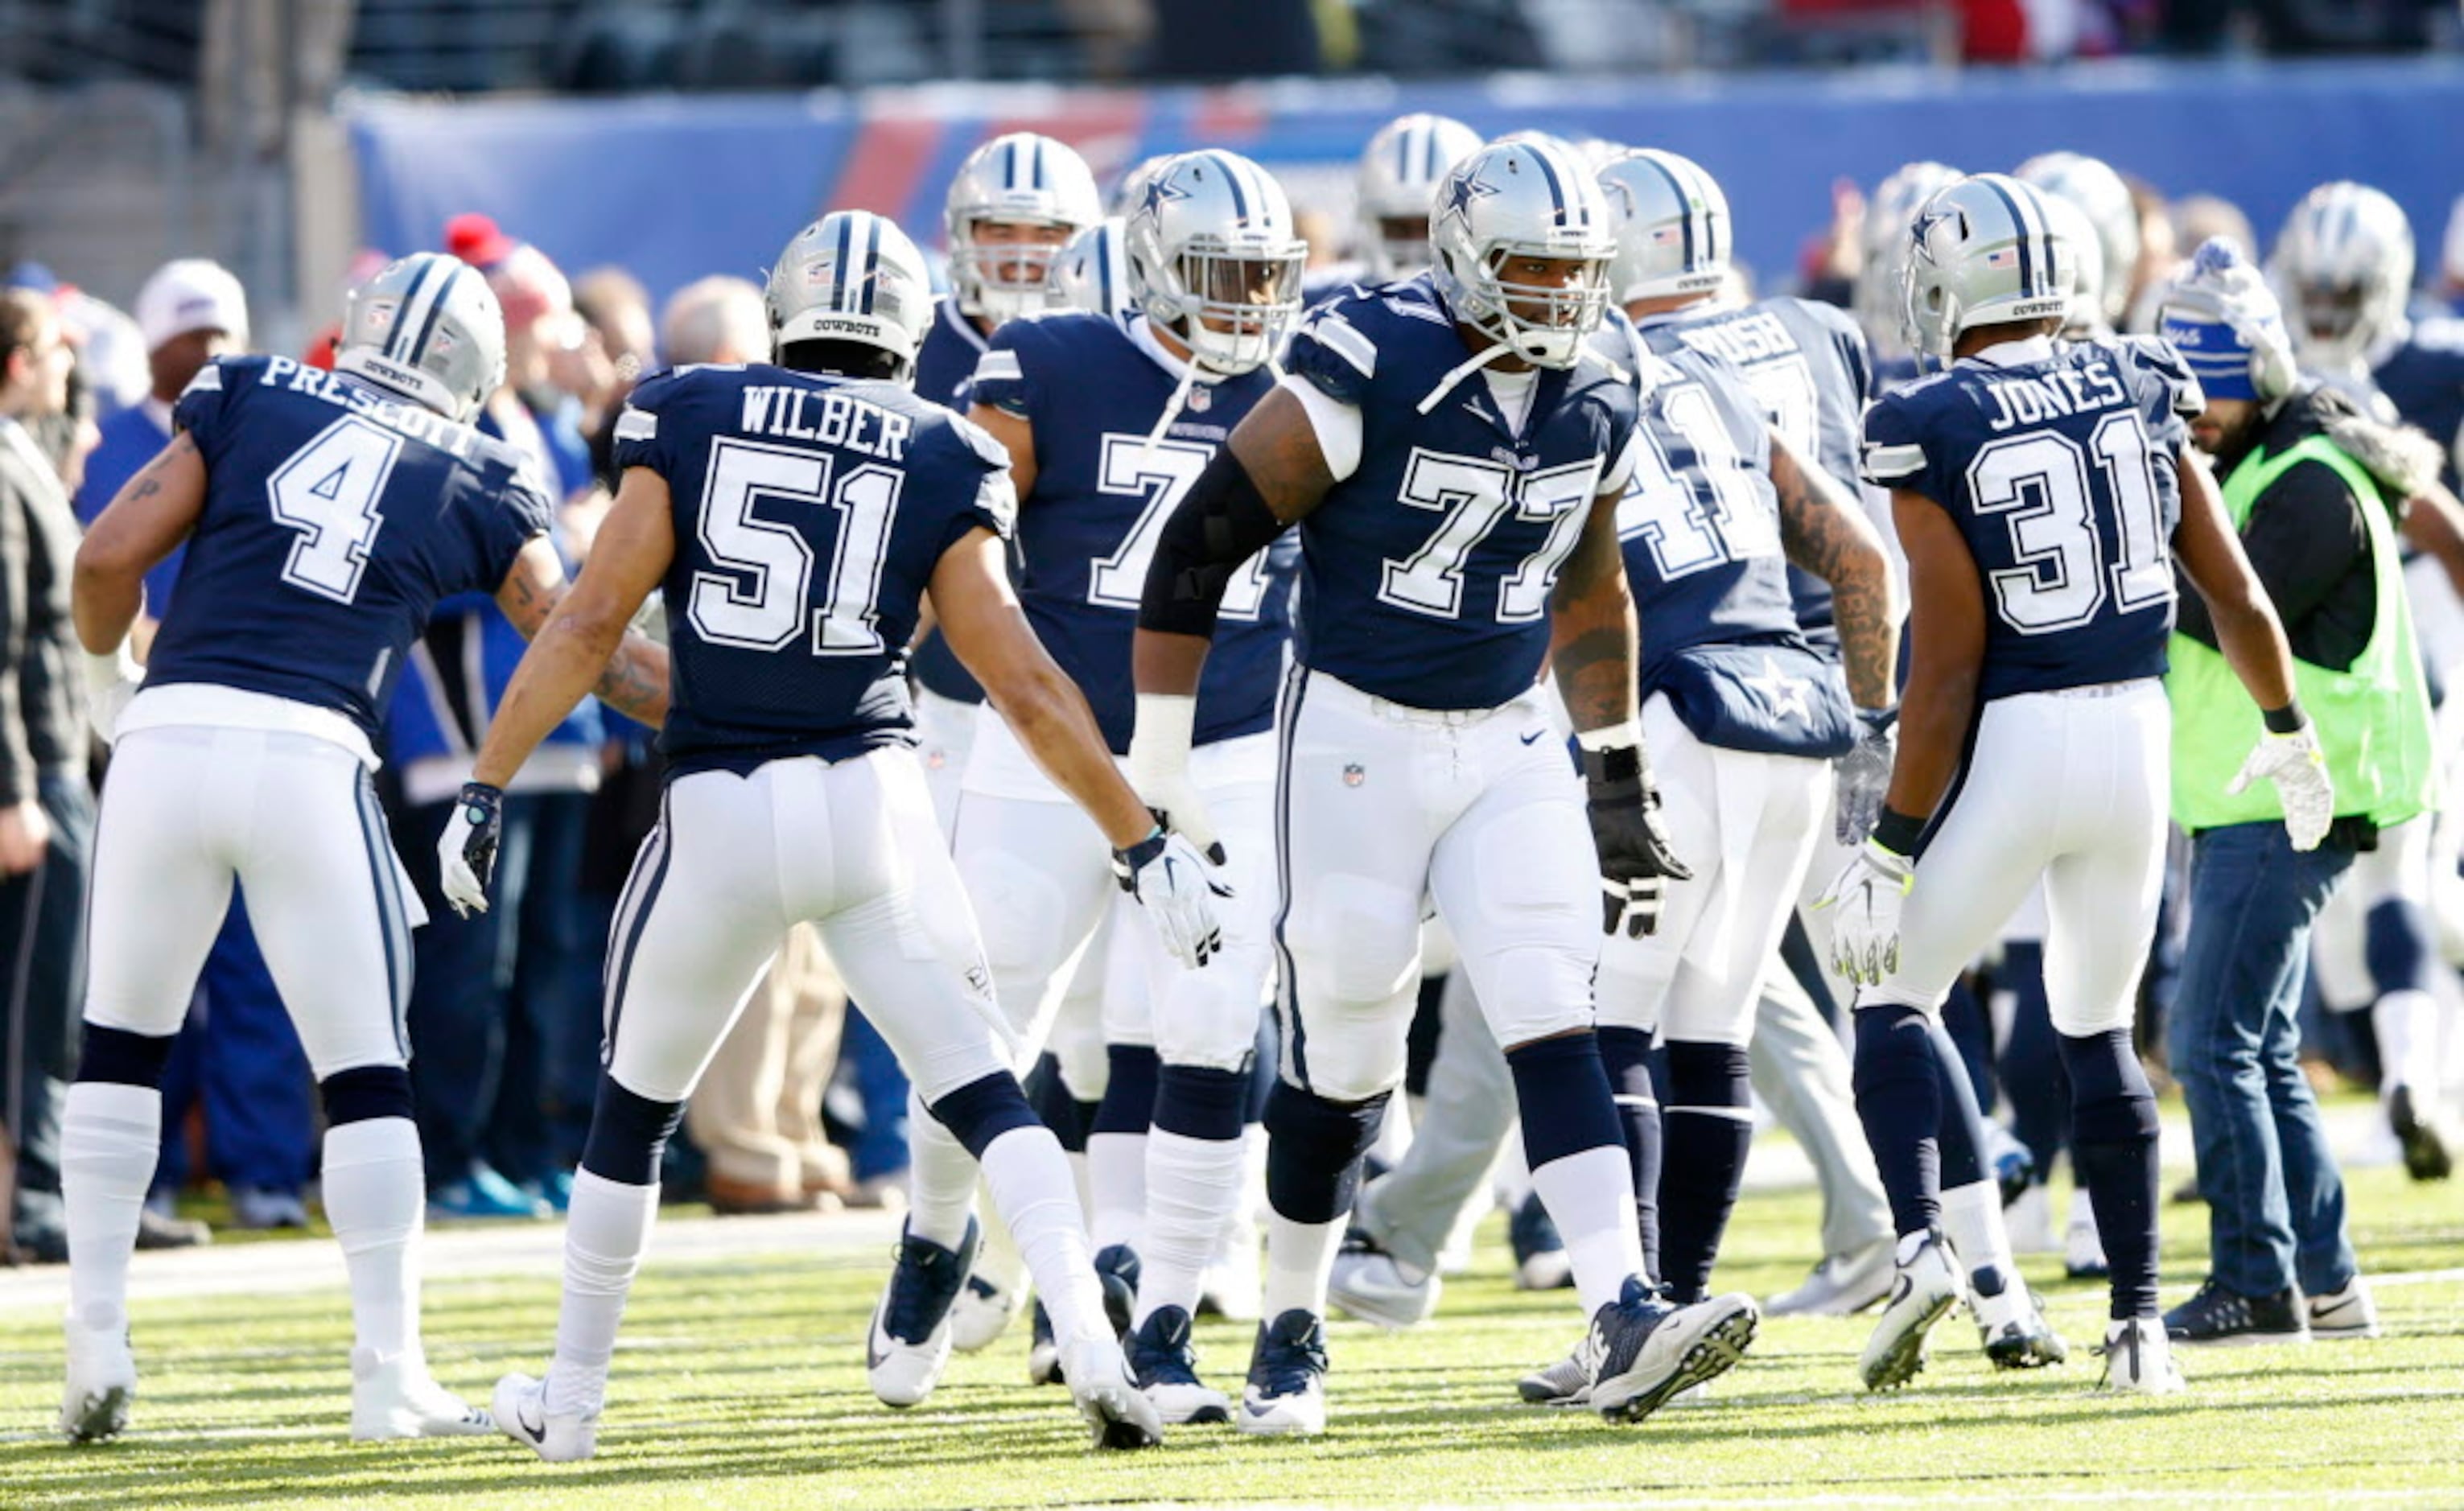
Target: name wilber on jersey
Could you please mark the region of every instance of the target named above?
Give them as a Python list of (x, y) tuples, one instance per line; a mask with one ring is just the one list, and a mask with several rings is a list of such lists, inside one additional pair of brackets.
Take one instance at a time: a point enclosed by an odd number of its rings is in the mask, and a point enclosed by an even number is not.
[(850, 449), (890, 462), (902, 462), (913, 432), (913, 420), (843, 392), (784, 385), (754, 385), (743, 389), (740, 430)]
[[(258, 387), (305, 394), (383, 421), (388, 427), (467, 461), (473, 457), (479, 437), (476, 431), (419, 406), (395, 402), (363, 386), (336, 378), (331, 372), (278, 356), (269, 356)], [(369, 377), (408, 383), (404, 375), (409, 371), (370, 353), (361, 357)]]
[(1996, 432), (2073, 415), (2120, 406), (2129, 403), (2126, 390), (2108, 361), (2094, 361), (2076, 368), (2056, 368), (2035, 375), (1985, 378), (1984, 385), (1996, 402), (1996, 410), (1988, 427)]

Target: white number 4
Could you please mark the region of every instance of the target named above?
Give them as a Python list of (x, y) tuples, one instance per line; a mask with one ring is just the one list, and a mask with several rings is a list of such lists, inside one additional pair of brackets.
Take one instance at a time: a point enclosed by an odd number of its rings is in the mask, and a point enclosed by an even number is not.
[(365, 567), (369, 549), (384, 520), (377, 507), (405, 444), (403, 437), (355, 414), (339, 419), (321, 430), (270, 477), (266, 486), (275, 521), (300, 534), (282, 571), (285, 582), (340, 603), (352, 603)]

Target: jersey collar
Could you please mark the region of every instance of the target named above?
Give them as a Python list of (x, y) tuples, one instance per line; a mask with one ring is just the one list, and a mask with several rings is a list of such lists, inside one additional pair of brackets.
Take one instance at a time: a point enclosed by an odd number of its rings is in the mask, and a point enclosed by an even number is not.
[(2050, 360), (2053, 354), (2053, 344), (2050, 337), (2039, 335), (2021, 339), (2000, 342), (1983, 349), (1963, 360), (1998, 367), (2010, 367), (2040, 362)]
[[(1177, 383), (1188, 378), (1191, 363), (1171, 352), (1157, 337), (1149, 318), (1142, 312), (1133, 315), (1124, 322), (1124, 328), (1133, 344)], [(1200, 383), (1211, 383), (1217, 381), (1217, 376), (1200, 368), (1195, 381)]]

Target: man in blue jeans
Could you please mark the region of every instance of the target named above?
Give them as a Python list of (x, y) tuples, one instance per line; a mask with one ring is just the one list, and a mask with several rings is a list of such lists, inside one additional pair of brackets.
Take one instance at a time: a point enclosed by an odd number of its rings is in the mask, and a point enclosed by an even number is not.
[(2209, 402), (2192, 433), (2223, 476), (2222, 493), (2250, 560), (2279, 613), (2296, 664), (2296, 686), (2334, 787), (2334, 821), (2316, 849), (2296, 850), (2273, 788), (2230, 781), (2259, 716), (2236, 688), (2196, 596), (2184, 595), (2168, 682), (2174, 712), (2173, 810), (2192, 838), (2189, 931), (2168, 1035), (2171, 1062), (2191, 1114), (2200, 1187), (2211, 1208), (2211, 1274), (2194, 1297), (2166, 1314), (2168, 1339), (2189, 1345), (2374, 1336), (2377, 1314), (2346, 1235), (2343, 1188), (2298, 1057), (2297, 1018), (2310, 927), (2358, 852), (2375, 846), (2378, 832), (2433, 806), (2431, 716), (2395, 545), (2396, 514), (2421, 481), (2436, 479), (2436, 448), (2418, 459), (2338, 396), (2298, 377), (2277, 301), (2255, 271), (2211, 241), (2167, 301), (2164, 329), (2199, 378)]

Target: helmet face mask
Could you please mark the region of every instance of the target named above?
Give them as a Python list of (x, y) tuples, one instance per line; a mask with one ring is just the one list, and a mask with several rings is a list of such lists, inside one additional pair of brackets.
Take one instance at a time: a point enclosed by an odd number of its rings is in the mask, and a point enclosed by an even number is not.
[(389, 264), (351, 295), (335, 358), (335, 370), (365, 380), (454, 421), (467, 424), (506, 379), (506, 334), (499, 303), (481, 274), (449, 254), (421, 252)]
[(1432, 199), (1439, 185), (1449, 170), (1483, 145), (1477, 133), (1463, 123), (1439, 115), (1414, 114), (1391, 121), (1371, 138), (1358, 162), (1355, 193), (1363, 257), (1375, 280), (1391, 281), (1415, 275), (1429, 267), (1432, 257), (1429, 234)]
[(955, 177), (946, 200), (944, 220), (954, 293), (962, 313), (997, 323), (1052, 307), (1047, 273), (1069, 236), (1101, 219), (1101, 205), (1090, 171), (1075, 150), (1055, 140), (1029, 133), (1011, 133), (986, 142), (970, 154)]
[(1210, 149), (1176, 157), (1148, 176), (1127, 226), (1131, 290), (1144, 315), (1186, 344), (1199, 364), (1222, 377), (1252, 371), (1271, 360), (1301, 305), (1301, 281), (1308, 247), (1293, 233), (1291, 211), (1281, 186), (1258, 166), (1229, 152)]
[(846, 341), (888, 351), (897, 362), (896, 382), (908, 382), (932, 315), (931, 282), (921, 255), (896, 225), (869, 211), (837, 211), (807, 227), (780, 253), (763, 295), (771, 327), (774, 357), (792, 344), (807, 341)]
[(1441, 188), (1432, 227), (1438, 286), (1455, 318), (1538, 366), (1571, 368), (1605, 313), (1609, 297), (1609, 268), (1617, 247), (1612, 217), (1595, 177), (1572, 152), (1541, 142), (1494, 142), (1456, 167)]
[(2292, 316), (2297, 348), (2303, 364), (2322, 369), (2366, 368), (2378, 348), (2408, 330), (2405, 303), (2409, 295), (2416, 255), (2409, 224), (2401, 208), (2380, 190), (2346, 180), (2314, 187), (2292, 212), (2277, 238), (2269, 272), (2282, 304)]

